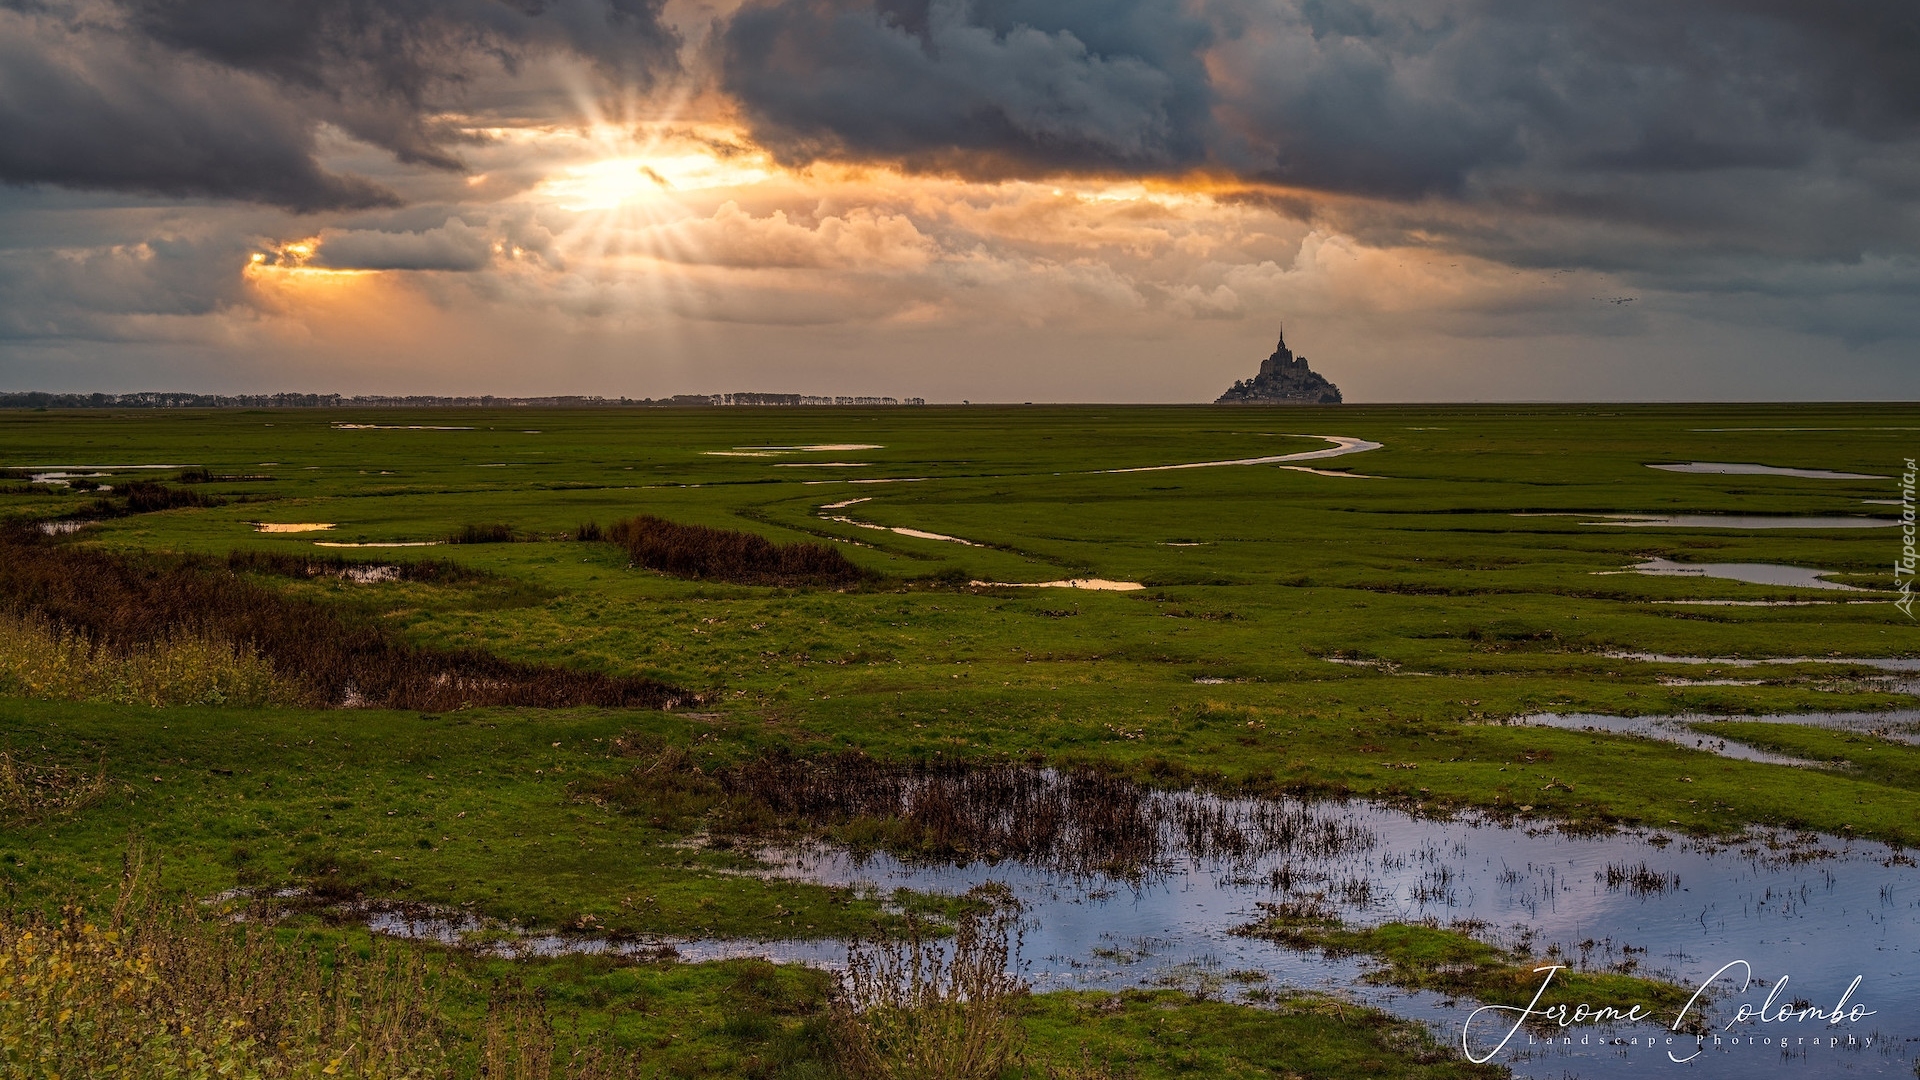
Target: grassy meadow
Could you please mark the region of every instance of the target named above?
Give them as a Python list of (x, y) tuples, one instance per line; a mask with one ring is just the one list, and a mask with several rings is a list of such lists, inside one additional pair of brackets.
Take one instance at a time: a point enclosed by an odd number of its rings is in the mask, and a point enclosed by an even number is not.
[[(1535, 712), (1753, 715), (1891, 709), (1911, 703), (1845, 662), (1736, 667), (1619, 657), (1920, 657), (1920, 625), (1891, 604), (1899, 529), (1770, 529), (1601, 525), (1607, 514), (1895, 515), (1920, 413), (1907, 405), (1212, 408), (1210, 406), (0, 413), (1, 513), (13, 520), (100, 520), (35, 543), (139, 567), (142, 582), (198, 574), (209, 595), (274, 597), (273, 638), (186, 618), (192, 632), (153, 637), (137, 611), (96, 626), (44, 621), (64, 608), (22, 594), (0, 598), (0, 872), (16, 911), (110, 910), (125, 891), (130, 851), (164, 900), (296, 895), (442, 905), (505, 924), (611, 936), (896, 938), (911, 919), (953, 919), (967, 906), (951, 896), (889, 899), (759, 876), (735, 833), (784, 836), (807, 822), (775, 821), (716, 781), (758, 761), (859, 754), (873, 760), (1091, 766), (1156, 786), (1359, 797), (1596, 829), (1624, 822), (1711, 834), (1758, 824), (1920, 845), (1920, 747), (1777, 723), (1742, 723), (1727, 733), (1827, 765), (1817, 770), (1737, 761), (1664, 743), (1498, 722)], [(587, 956), (505, 961), (420, 945), (401, 950), (443, 966), (407, 977), (433, 984), (447, 1044), (404, 1066), (476, 1076), (490, 1044), (546, 1023), (527, 1043), (583, 1075), (878, 1075), (836, 1052), (857, 1026), (822, 972), (742, 960), (707, 964)], [(1007, 1068), (1035, 1076), (1481, 1075), (1404, 1024), (1304, 994), (1237, 1006), (1170, 989), (1126, 995), (1042, 994), (1007, 1005), (1023, 1051)], [(827, 566), (831, 583), (793, 571), (762, 584), (674, 576), (637, 565), (636, 517), (746, 532), (772, 542), (783, 566)], [(272, 940), (245, 948), (345, 950), (363, 967), (392, 946), (353, 923), (289, 903)], [(1622, 571), (1646, 559), (1810, 566), (1865, 592)], [(112, 494), (30, 483), (24, 474), (59, 469), (192, 492), (106, 517)], [(1646, 466), (1691, 461), (1752, 463), (1878, 475), (1861, 480), (1675, 473)], [(1383, 448), (1314, 461), (1156, 470), (1152, 467), (1320, 451), (1343, 435)], [(307, 671), (283, 657), (307, 626), (353, 677)], [(535, 707), (517, 686), (586, 686), (600, 704)], [(1340, 939), (1416, 968), (1425, 953), (1401, 940)], [(369, 666), (405, 662), (424, 673), (378, 698)], [(1083, 578), (1139, 584), (1114, 592), (1020, 585)], [(459, 657), (468, 674), (433, 683), (434, 657)], [(401, 1065), (354, 1065), (363, 1075), (409, 1075)]]

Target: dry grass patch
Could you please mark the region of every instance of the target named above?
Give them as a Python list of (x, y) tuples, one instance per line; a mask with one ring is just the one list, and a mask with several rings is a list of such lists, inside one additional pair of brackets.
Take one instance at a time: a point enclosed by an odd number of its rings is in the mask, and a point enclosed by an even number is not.
[(277, 678), (272, 665), (255, 651), (212, 638), (180, 632), (118, 649), (110, 648), (84, 631), (66, 629), (41, 618), (0, 615), (0, 687), (21, 695), (48, 699), (159, 707), (199, 705), (256, 706), (297, 703), (302, 696), (299, 688)]
[(1030, 992), (1024, 981), (1009, 973), (1010, 942), (1018, 910), (1001, 903), (985, 913), (962, 917), (950, 938), (931, 936), (921, 919), (909, 919), (907, 936), (857, 945), (851, 949), (832, 1014), (839, 1065), (850, 1080), (996, 1080), (1018, 1063), (1025, 1040), (1019, 1013)]
[(23, 755), (10, 751), (0, 751), (0, 823), (11, 825), (30, 824), (78, 812), (101, 798), (108, 790), (110, 782), (103, 761), (95, 771), (32, 762)]
[(208, 919), (198, 904), (160, 902), (134, 872), (115, 909), (94, 917), (72, 906), (53, 919), (33, 913), (0, 915), (0, 1074), (16, 1080), (123, 1077), (133, 1080), (356, 1078), (360, 1080), (612, 1080), (641, 1074), (641, 1062), (631, 1056), (561, 1042), (543, 1005), (524, 996), (489, 994), (453, 965), (418, 949), (377, 938), (358, 948), (327, 940), (288, 941), (262, 924)]

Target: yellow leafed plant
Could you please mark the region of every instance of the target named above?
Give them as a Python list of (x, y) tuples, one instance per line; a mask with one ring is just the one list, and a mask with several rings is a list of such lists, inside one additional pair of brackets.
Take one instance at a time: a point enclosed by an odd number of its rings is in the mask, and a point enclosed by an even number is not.
[(114, 651), (84, 635), (39, 620), (0, 615), (0, 688), (30, 697), (149, 706), (293, 704), (299, 697), (293, 688), (277, 678), (271, 664), (251, 650), (207, 638), (180, 635), (124, 651)]
[(476, 983), (459, 965), (425, 950), (378, 937), (360, 946), (325, 937), (283, 939), (261, 909), (238, 921), (214, 917), (199, 902), (162, 900), (140, 872), (140, 848), (130, 850), (128, 880), (114, 909), (94, 916), (70, 907), (57, 918), (0, 910), (0, 1078), (18, 1080), (628, 1080), (643, 1071), (631, 1052), (559, 1041), (542, 1002)]

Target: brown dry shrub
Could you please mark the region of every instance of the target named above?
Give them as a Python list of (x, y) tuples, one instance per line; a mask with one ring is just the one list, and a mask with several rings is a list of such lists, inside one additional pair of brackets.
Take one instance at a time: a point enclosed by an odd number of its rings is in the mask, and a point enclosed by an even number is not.
[(852, 946), (831, 1015), (839, 1064), (850, 1080), (996, 1080), (1019, 1061), (1025, 1038), (1019, 1014), (1030, 988), (1008, 970), (1018, 909), (998, 903), (985, 913), (971, 913), (959, 920), (950, 939), (932, 936), (923, 920), (909, 918), (906, 938), (887, 938)]
[(869, 575), (834, 548), (816, 543), (777, 544), (751, 532), (675, 523), (652, 515), (642, 515), (615, 523), (606, 530), (607, 539), (625, 548), (636, 564), (678, 577), (757, 585), (788, 586), (818, 585), (839, 586), (858, 583)]
[(562, 707), (584, 705), (661, 708), (686, 700), (686, 692), (655, 680), (510, 661), (478, 649), (441, 650), (409, 644), (375, 621), (315, 601), (282, 595), (207, 559), (124, 555), (53, 543), (23, 529), (0, 529), (0, 611), (46, 623), (61, 632), (85, 636), (91, 647), (123, 654), (164, 641), (183, 639), (219, 642), (267, 661), (276, 677), (298, 685), (303, 704), (321, 707), (350, 705), (435, 711), (471, 706)]

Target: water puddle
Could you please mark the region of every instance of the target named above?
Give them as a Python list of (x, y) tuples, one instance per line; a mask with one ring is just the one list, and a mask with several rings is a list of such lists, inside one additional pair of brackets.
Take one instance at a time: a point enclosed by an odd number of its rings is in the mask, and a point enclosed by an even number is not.
[(774, 464), (774, 467), (800, 468), (855, 467), (871, 467), (876, 463), (852, 462), (781, 462)]
[(1762, 658), (1692, 656), (1633, 651), (1613, 651), (1600, 654), (1608, 658), (1632, 660), (1653, 663), (1739, 667), (1803, 664), (1826, 664), (1868, 667), (1891, 672), (1920, 672), (1920, 658), (1887, 657), (1797, 656)]
[(801, 481), (804, 485), (812, 486), (836, 484), (876, 484), (925, 482), (932, 478), (922, 477), (915, 478), (881, 478), (847, 479)]
[[(904, 527), (890, 527), (838, 515), (822, 515), (825, 520), (846, 524), (870, 530), (885, 531), (914, 538), (954, 543), (972, 547), (981, 547), (985, 545), (957, 537)], [(867, 500), (852, 500), (858, 502)]]
[(788, 446), (749, 446), (735, 447), (735, 451), (780, 452), (852, 452), (881, 449), (885, 447), (881, 444), (830, 443), (826, 444), (792, 445)]
[(1320, 439), (1337, 444), (1328, 449), (1280, 455), (1238, 459), (1104, 470), (1102, 472), (1115, 474), (1216, 467), (1261, 465), (1324, 459), (1381, 449), (1385, 444), (1355, 438), (1323, 435), (1305, 436), (1287, 435), (1291, 437)]
[(1142, 583), (1093, 578), (1067, 579), (1043, 582), (1023, 583), (972, 581), (970, 585), (977, 587), (1054, 588), (1067, 588), (1100, 591), (1134, 591), (1146, 588)]
[(1373, 479), (1378, 477), (1366, 474), (1361, 474), (1343, 471), (1317, 469), (1312, 467), (1291, 465), (1278, 466), (1283, 469), (1327, 477)]
[(1598, 516), (1606, 520), (1582, 521), (1581, 525), (1630, 527), (1716, 528), (1752, 530), (1783, 529), (1852, 529), (1892, 527), (1901, 524), (1897, 519), (1854, 516), (1826, 516), (1695, 514), (1654, 515), (1648, 514), (1607, 514)]
[(83, 520), (65, 520), (61, 521), (45, 521), (38, 524), (39, 531), (44, 535), (50, 536), (69, 535), (75, 533), (95, 522)]
[(826, 510), (843, 509), (866, 502), (872, 501), (872, 497), (858, 497), (822, 505), (817, 509)]
[[(1716, 714), (1683, 714), (1628, 717), (1599, 714), (1566, 714), (1544, 713), (1515, 718), (1512, 723), (1579, 731), (1595, 731), (1639, 736), (1710, 752), (1719, 756), (1748, 761), (1808, 767), (1829, 767), (1825, 764), (1778, 754), (1714, 735), (1702, 730), (1721, 722), (1757, 722), (1816, 727), (1859, 734), (1868, 734), (1908, 745), (1920, 746), (1920, 710), (1784, 713), (1743, 716)], [(1684, 685), (1751, 685), (1740, 680), (1708, 680)]]
[[(1699, 986), (1734, 961), (1747, 961), (1759, 983), (1745, 992), (1723, 976), (1708, 1009), (1721, 1042), (1692, 1063), (1690, 1075), (1730, 1080), (1813, 1075), (1912, 1076), (1911, 1045), (1920, 1035), (1920, 871), (1911, 859), (1882, 845), (1820, 836), (1761, 833), (1736, 842), (1712, 842), (1645, 831), (1576, 836), (1524, 820), (1434, 819), (1379, 805), (1240, 800), (1165, 792), (1152, 795), (1166, 856), (1153, 874), (1131, 880), (1012, 862), (926, 865), (816, 845), (761, 850), (767, 876), (890, 896), (898, 889), (954, 894), (999, 882), (1023, 905), (1022, 934), (1010, 964), (1039, 990), (1180, 986), (1247, 1001), (1263, 988), (1320, 990), (1424, 1022), (1456, 1049), (1474, 1002), (1371, 984), (1364, 958), (1333, 958), (1233, 932), (1262, 916), (1260, 905), (1295, 898), (1333, 906), (1350, 925), (1422, 921), (1478, 924), (1485, 935), (1591, 969), (1662, 973), (1685, 986)], [(836, 941), (609, 940), (601, 936), (500, 934), (467, 915), (376, 912), (378, 930), (518, 955), (584, 951), (704, 959), (749, 956), (835, 968), (845, 964), (846, 946)], [(1626, 1078), (1668, 1065), (1663, 1053), (1601, 1044), (1601, 1028), (1568, 1028), (1576, 1045), (1546, 1047), (1522, 1033), (1499, 1058), (1522, 1077)], [(1872, 1011), (1858, 1023), (1736, 1021), (1739, 1006), (1758, 1011), (1767, 996), (1831, 1006), (1859, 976), (1850, 999)], [(1770, 1041), (1784, 1035), (1809, 1041), (1816, 1035), (1874, 1039), (1869, 1052), (1781, 1050)], [(1666, 1038), (1670, 1016), (1652, 1025), (1610, 1028), (1615, 1037)], [(1238, 847), (1186, 838), (1241, 836)], [(1691, 1054), (1695, 1040), (1680, 1036), (1674, 1047)]]
[(440, 545), (443, 541), (368, 542), (339, 542), (315, 541), (313, 546), (332, 548), (404, 548), (434, 546)]
[(95, 471), (91, 472), (73, 472), (56, 470), (43, 472), (32, 472), (28, 474), (28, 482), (68, 488), (73, 480), (88, 480), (109, 477), (112, 473)]
[(1737, 600), (1715, 599), (1677, 599), (1647, 601), (1654, 604), (1710, 606), (1777, 607), (1812, 606), (1828, 606), (1846, 604), (1860, 604), (1890, 602), (1886, 601), (1793, 600)]
[[(72, 487), (75, 480), (88, 481), (111, 477), (115, 472), (149, 470), (165, 470), (195, 468), (200, 466), (173, 464), (146, 464), (142, 465), (48, 465), (27, 467), (28, 482), (58, 487)], [(113, 490), (110, 485), (100, 484), (91, 489), (104, 493)]]
[(257, 532), (268, 534), (286, 534), (330, 530), (335, 528), (335, 523), (280, 523), (250, 522)]
[(394, 425), (343, 423), (336, 422), (329, 426), (337, 430), (396, 430), (419, 431), (464, 431), (475, 430), (470, 426), (422, 425)]
[(94, 477), (108, 475), (112, 472), (144, 470), (165, 470), (199, 468), (203, 466), (188, 464), (76, 464), (72, 465), (47, 465), (22, 467), (31, 473), (36, 474)]
[(1779, 564), (1747, 563), (1685, 563), (1663, 558), (1655, 558), (1632, 565), (1630, 572), (1652, 576), (1711, 577), (1757, 584), (1832, 590), (1863, 591), (1851, 586), (1825, 580), (1821, 575), (1834, 572)]
[(1325, 656), (1320, 658), (1328, 662), (1351, 667), (1356, 667), (1377, 670), (1390, 674), (1398, 672), (1401, 667), (1398, 663), (1383, 659), (1375, 659), (1338, 656)]
[[(1625, 717), (1602, 714), (1575, 713), (1571, 714), (1542, 713), (1515, 718), (1511, 724), (1546, 727), (1569, 731), (1598, 732), (1642, 737), (1702, 751), (1731, 759), (1768, 764), (1813, 768), (1823, 767), (1822, 763), (1768, 751), (1742, 743), (1698, 732), (1690, 725), (1729, 718), (1720, 716), (1690, 715)], [(1749, 717), (1740, 719), (1764, 720), (1772, 717)]]
[(1649, 464), (1649, 468), (1671, 472), (1698, 474), (1782, 476), (1817, 479), (1856, 480), (1882, 480), (1890, 478), (1880, 475), (1851, 473), (1828, 470), (1770, 466), (1746, 463), (1690, 462), (1673, 464)]

